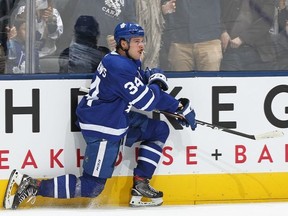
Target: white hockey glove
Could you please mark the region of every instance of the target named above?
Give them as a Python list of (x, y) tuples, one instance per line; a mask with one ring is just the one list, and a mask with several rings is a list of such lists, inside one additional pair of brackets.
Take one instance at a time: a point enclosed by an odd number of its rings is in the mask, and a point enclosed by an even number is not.
[[(158, 85), (161, 89), (165, 91), (168, 90), (168, 85), (166, 76), (164, 75), (164, 71), (162, 69), (158, 68), (153, 68), (151, 69), (147, 67), (145, 71), (144, 70), (145, 76), (145, 78), (143, 79), (147, 80), (147, 83), (148, 85), (154, 83)], [(154, 75), (157, 74), (159, 75)]]
[(167, 79), (165, 75), (161, 73), (156, 73), (152, 75), (149, 78), (148, 84), (150, 85), (151, 84), (157, 84), (163, 91), (167, 91), (168, 90), (168, 86)]
[(197, 125), (195, 117), (196, 115), (194, 109), (191, 107), (190, 100), (186, 98), (180, 98), (179, 101), (183, 106), (178, 108), (177, 113), (183, 115), (185, 117), (186, 121), (184, 121), (180, 119), (178, 120), (181, 125), (184, 126), (188, 127), (190, 126), (193, 131), (196, 129)]

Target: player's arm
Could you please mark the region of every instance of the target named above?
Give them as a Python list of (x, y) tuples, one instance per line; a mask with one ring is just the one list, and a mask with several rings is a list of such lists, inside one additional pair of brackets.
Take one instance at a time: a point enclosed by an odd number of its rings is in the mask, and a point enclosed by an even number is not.
[[(193, 130), (196, 128), (195, 113), (193, 108), (192, 108), (188, 99), (184, 100), (180, 99), (178, 100), (170, 95), (163, 91), (162, 86), (150, 79), (151, 82), (146, 85), (144, 84), (142, 79), (129, 73), (129, 69), (125, 68), (122, 68), (122, 72), (117, 74), (117, 78), (116, 76), (112, 78), (111, 83), (117, 83), (116, 92), (131, 105), (140, 110), (147, 111), (152, 111), (156, 109), (161, 110), (172, 112), (176, 112), (185, 116), (190, 125)], [(165, 83), (167, 86), (167, 79)]]

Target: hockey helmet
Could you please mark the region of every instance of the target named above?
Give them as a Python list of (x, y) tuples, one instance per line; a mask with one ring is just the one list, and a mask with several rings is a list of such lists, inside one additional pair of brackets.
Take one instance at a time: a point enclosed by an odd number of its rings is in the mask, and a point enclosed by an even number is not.
[(115, 27), (114, 34), (114, 38), (117, 44), (119, 44), (121, 39), (124, 39), (129, 42), (131, 38), (136, 37), (144, 37), (144, 29), (139, 25), (135, 23), (120, 23)]
[(74, 28), (75, 34), (83, 36), (91, 36), (98, 37), (100, 33), (99, 28), (99, 24), (93, 16), (83, 15), (81, 16), (79, 16), (74, 26)]

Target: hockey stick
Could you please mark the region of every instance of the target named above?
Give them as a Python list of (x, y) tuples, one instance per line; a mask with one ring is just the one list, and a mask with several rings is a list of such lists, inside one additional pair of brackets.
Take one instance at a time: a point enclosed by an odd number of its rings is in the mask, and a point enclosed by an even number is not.
[[(280, 137), (284, 135), (284, 133), (283, 132), (278, 130), (267, 132), (262, 134), (254, 135), (248, 134), (230, 129), (213, 124), (198, 120), (196, 120), (197, 124), (207, 127), (211, 128), (211, 129), (223, 131), (229, 133), (240, 136), (250, 139), (256, 140), (260, 140), (264, 139)], [(156, 113), (159, 113), (179, 119), (185, 120), (184, 116), (180, 115), (180, 114), (163, 111), (155, 110)]]

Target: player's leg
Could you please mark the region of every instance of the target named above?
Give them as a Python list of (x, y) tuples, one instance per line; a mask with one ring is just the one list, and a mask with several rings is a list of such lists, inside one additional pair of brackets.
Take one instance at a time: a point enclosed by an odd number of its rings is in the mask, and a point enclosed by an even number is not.
[[(115, 162), (117, 158), (119, 149), (119, 141), (110, 142), (93, 138), (85, 137), (87, 144), (83, 166), (84, 171), (82, 176), (78, 177), (74, 175), (68, 174), (45, 180), (39, 181), (41, 180), (34, 179), (27, 175), (22, 175), (19, 171), (15, 170), (11, 173), (10, 179), (6, 191), (3, 206), (8, 209), (10, 208), (15, 209), (27, 198), (31, 199), (39, 195), (45, 197), (60, 198), (67, 199), (77, 197), (96, 197), (103, 191), (106, 181), (106, 179), (111, 177), (114, 169)], [(12, 189), (14, 184), (19, 185), (16, 193), (12, 195)]]
[[(147, 118), (147, 116), (139, 114), (131, 114), (132, 118), (130, 128), (128, 132), (126, 141), (126, 145), (131, 145), (135, 142), (142, 141), (139, 147), (138, 155), (137, 160), (137, 165), (134, 171), (133, 187), (131, 192), (132, 196), (130, 203), (131, 206), (152, 206), (161, 205), (163, 202), (163, 192), (155, 190), (151, 185), (150, 187), (149, 181), (152, 177), (162, 155), (162, 150), (165, 143), (168, 137), (169, 133), (169, 128), (167, 124), (163, 121), (155, 120)], [(151, 198), (151, 202), (141, 202), (142, 197)]]
[(85, 152), (83, 166), (83, 175), (78, 178), (74, 175), (69, 174), (67, 175), (57, 177), (52, 179), (44, 180), (41, 182), (38, 194), (45, 197), (63, 198), (86, 197), (96, 197), (103, 191), (107, 178), (111, 178), (114, 168), (115, 162), (117, 158), (119, 149), (119, 141), (109, 142), (110, 141), (89, 137), (84, 136), (87, 146)]

